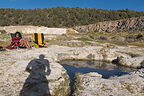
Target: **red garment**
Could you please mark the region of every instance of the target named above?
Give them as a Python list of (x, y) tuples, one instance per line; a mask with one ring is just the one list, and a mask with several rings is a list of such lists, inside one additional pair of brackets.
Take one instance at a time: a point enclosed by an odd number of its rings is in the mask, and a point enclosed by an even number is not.
[(20, 46), (21, 45), (20, 42), (21, 37), (14, 37), (12, 40), (11, 45), (6, 47), (8, 49), (16, 49), (16, 46)]

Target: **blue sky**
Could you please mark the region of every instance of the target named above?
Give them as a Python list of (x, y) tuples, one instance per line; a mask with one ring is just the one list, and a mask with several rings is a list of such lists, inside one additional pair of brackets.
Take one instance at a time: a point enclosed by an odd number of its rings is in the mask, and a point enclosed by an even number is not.
[(86, 8), (107, 9), (115, 9), (113, 10), (122, 9), (126, 9), (126, 8), (138, 11), (144, 11), (144, 0), (0, 0), (0, 8), (5, 8), (26, 9), (43, 8), (50, 8), (59, 6), (70, 7), (77, 7)]

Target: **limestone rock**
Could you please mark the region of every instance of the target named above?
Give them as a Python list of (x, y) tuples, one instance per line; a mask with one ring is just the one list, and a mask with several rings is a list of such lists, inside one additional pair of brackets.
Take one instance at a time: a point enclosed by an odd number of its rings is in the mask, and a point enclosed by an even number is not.
[[(123, 63), (123, 65), (134, 66), (140, 66), (138, 65), (140, 64), (136, 62), (142, 61), (144, 49), (142, 48), (137, 48), (132, 46), (130, 47), (118, 47), (120, 46), (115, 47), (97, 46), (72, 47), (60, 46), (56, 45), (52, 45), (47, 48), (32, 48), (31, 50), (25, 49), (8, 50), (0, 53), (0, 79), (1, 77), (0, 84), (0, 94), (4, 96), (18, 96), (20, 93), (22, 89), (28, 88), (30, 87), (26, 85), (32, 84), (32, 85), (36, 83), (36, 87), (32, 86), (31, 90), (35, 92), (34, 90), (38, 90), (39, 82), (43, 82), (43, 83), (40, 88), (45, 88), (49, 89), (50, 94), (57, 96), (56, 93), (61, 95), (62, 96), (66, 96), (69, 92), (69, 79), (65, 69), (60, 65), (57, 61), (68, 59), (79, 59), (100, 60), (106, 60), (111, 61), (117, 58), (122, 56), (125, 58), (130, 58), (128, 59), (123, 59), (131, 63)], [(141, 85), (143, 85), (143, 72), (142, 70), (135, 73), (132, 73), (129, 75), (124, 76), (107, 80), (100, 77), (102, 76), (96, 73), (89, 73), (88, 75), (80, 76), (80, 79), (83, 83), (83, 80), (86, 81), (84, 85), (81, 85), (85, 88), (84, 86), (87, 85), (88, 87), (84, 91), (80, 91), (82, 95), (79, 96), (94, 96), (98, 95), (96, 93), (104, 95), (110, 95), (112, 94), (116, 96), (116, 95), (121, 94), (125, 96), (132, 96), (132, 94), (138, 94), (138, 96), (142, 96), (143, 92)], [(42, 65), (40, 69), (45, 69), (44, 67), (48, 59), (49, 63), (50, 70), (50, 74), (46, 72), (42, 71), (37, 75), (35, 76), (36, 75), (31, 76), (31, 74), (29, 71), (25, 71), (29, 64), (30, 67), (38, 69), (35, 65)], [(131, 52), (135, 53), (142, 55), (142, 56), (133, 58), (128, 54), (124, 53), (126, 52)], [(38, 57), (42, 54), (46, 56), (45, 57), (43, 61)], [(38, 78), (42, 75), (42, 80)], [(32, 71), (34, 75), (35, 74), (37, 74), (37, 70), (36, 73)], [(133, 88), (138, 88), (134, 91)], [(46, 82), (49, 86), (47, 88)], [(32, 77), (34, 79), (28, 79)], [(124, 81), (124, 83), (120, 83)], [(41, 93), (43, 92), (38, 92)], [(116, 93), (119, 92), (121, 93)]]
[[(118, 62), (117, 63), (121, 64), (119, 65), (123, 65), (125, 66), (137, 68), (137, 67), (141, 67), (143, 63), (141, 62), (144, 60), (143, 57), (143, 51), (144, 49), (142, 48), (137, 48), (136, 46), (136, 48), (132, 46), (130, 47), (119, 47), (121, 46), (113, 47), (106, 47), (103, 45), (105, 47), (99, 46), (94, 47), (96, 46), (87, 47), (89, 46), (81, 47), (73, 47), (75, 48), (65, 47), (66, 48), (62, 47), (63, 48), (66, 50), (60, 52), (60, 53), (57, 54), (58, 56), (57, 60), (59, 61), (61, 60), (65, 60), (67, 59), (74, 60), (72, 59), (77, 60), (77, 59), (81, 60), (85, 59), (86, 60), (94, 60), (109, 61), (111, 62), (116, 59), (119, 58)], [(136, 55), (136, 57), (133, 57), (133, 55)], [(138, 53), (138, 57), (137, 55)]]
[(82, 26), (77, 26), (72, 28), (76, 30), (79, 32), (87, 32), (91, 31), (98, 32), (96, 31), (101, 32), (122, 32), (133, 31), (137, 30), (138, 31), (144, 30), (144, 16), (141, 17), (131, 18), (119, 20), (111, 21), (99, 22), (95, 24), (93, 24)]
[(87, 73), (88, 76), (93, 77), (98, 77), (102, 78), (102, 75), (95, 72), (94, 72)]
[(141, 64), (144, 59), (144, 57), (137, 57), (133, 58), (129, 57), (125, 57), (123, 58), (119, 58), (119, 60), (118, 64), (130, 67), (135, 67), (133, 68), (141, 67)]
[(70, 51), (65, 53), (63, 52), (59, 54), (58, 53), (58, 58), (59, 60), (70, 59), (78, 59), (93, 60), (101, 60), (112, 61), (112, 60), (117, 58), (117, 57), (121, 56), (121, 54), (112, 49), (105, 48), (97, 46), (98, 47), (94, 47), (90, 46), (92, 47), (83, 47), (71, 48), (71, 49)]
[[(57, 93), (62, 96), (63, 95), (67, 95), (69, 92), (69, 80), (68, 75), (67, 75), (65, 70), (60, 64), (55, 62), (55, 58), (57, 58), (54, 51), (51, 50), (54, 50), (50, 48), (46, 48), (36, 49), (34, 48), (30, 50), (26, 49), (24, 49), (8, 50), (0, 54), (0, 76), (1, 80), (0, 81), (0, 94), (2, 94), (4, 96), (38, 96), (36, 95), (42, 96), (45, 94), (57, 95), (55, 94)], [(42, 54), (46, 57), (40, 57), (41, 55)], [(63, 92), (63, 93), (61, 92), (62, 90)]]
[(144, 83), (144, 79), (143, 75), (144, 69), (142, 69), (138, 71), (137, 72), (133, 72), (130, 74), (118, 77), (110, 78), (112, 79), (105, 79), (97, 77), (89, 76), (89, 74), (82, 75), (82, 74), (77, 78), (79, 78), (79, 82), (80, 82), (78, 86), (80, 87), (74, 86), (77, 87), (77, 91), (76, 89), (74, 95), (79, 96), (143, 96), (144, 94), (144, 88), (143, 90)]
[(67, 30), (73, 33), (77, 33), (78, 32), (73, 29), (59, 28), (50, 28), (42, 26), (41, 27), (35, 26), (3, 26), (5, 27), (0, 27), (0, 30), (4, 30), (8, 33), (16, 33), (14, 32), (18, 31), (22, 33), (28, 34), (37, 33), (52, 34), (61, 35), (62, 34), (66, 34), (67, 32)]

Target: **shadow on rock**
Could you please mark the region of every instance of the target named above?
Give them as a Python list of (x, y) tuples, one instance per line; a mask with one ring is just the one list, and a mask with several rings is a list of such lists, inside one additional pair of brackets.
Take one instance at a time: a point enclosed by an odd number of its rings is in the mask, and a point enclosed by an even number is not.
[(19, 96), (50, 96), (49, 88), (48, 84), (49, 84), (47, 79), (46, 76), (46, 75), (48, 76), (49, 75), (51, 71), (49, 65), (49, 61), (46, 59), (44, 59), (45, 56), (44, 55), (40, 55), (39, 58), (40, 59), (35, 59), (29, 62), (29, 63), (26, 68), (26, 71), (30, 73), (30, 74), (26, 80), (21, 91)]

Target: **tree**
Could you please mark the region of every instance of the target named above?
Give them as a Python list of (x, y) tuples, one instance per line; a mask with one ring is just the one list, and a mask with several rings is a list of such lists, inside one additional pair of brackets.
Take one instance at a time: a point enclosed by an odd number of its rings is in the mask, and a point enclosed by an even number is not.
[(69, 27), (82, 25), (93, 24), (99, 22), (111, 20), (125, 19), (126, 18), (135, 17), (144, 16), (144, 12), (143, 11), (139, 11), (129, 10), (127, 7), (124, 11), (124, 9), (114, 10), (108, 10), (98, 9), (92, 8), (94, 9), (87, 8), (83, 8), (75, 7), (77, 8), (61, 7), (57, 7), (55, 8), (46, 8), (42, 9), (38, 8), (31, 10), (33, 9), (24, 9), (4, 8), (0, 8), (0, 25), (6, 26), (11, 25), (32, 25), (39, 26), (58, 27)]

